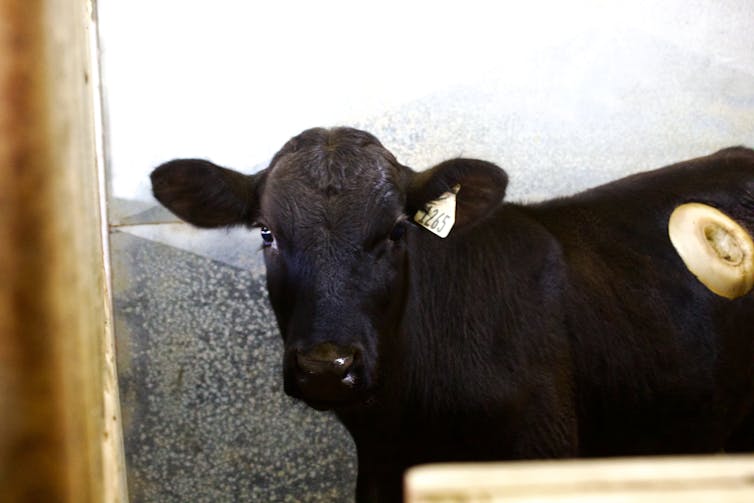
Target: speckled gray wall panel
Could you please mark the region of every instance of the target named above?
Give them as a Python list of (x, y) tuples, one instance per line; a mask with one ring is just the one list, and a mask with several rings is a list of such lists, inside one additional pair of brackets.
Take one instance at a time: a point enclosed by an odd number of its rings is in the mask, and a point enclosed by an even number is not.
[[(130, 495), (132, 502), (344, 502), (352, 500), (355, 464), (352, 442), (342, 427), (329, 414), (317, 413), (283, 395), (281, 377), (282, 345), (267, 302), (263, 276), (120, 232), (112, 234), (118, 364), (123, 408)], [(260, 258), (256, 250), (249, 250), (249, 256)]]

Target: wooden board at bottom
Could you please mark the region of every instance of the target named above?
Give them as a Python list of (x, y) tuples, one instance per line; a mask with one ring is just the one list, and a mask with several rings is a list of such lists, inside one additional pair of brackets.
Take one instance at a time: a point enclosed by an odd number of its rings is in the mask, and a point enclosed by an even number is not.
[(729, 503), (754, 503), (754, 455), (739, 456), (718, 455), (699, 457), (634, 458), (492, 463), (445, 464), (417, 466), (408, 471), (405, 478), (406, 503), (482, 503), (567, 502), (647, 502), (654, 501), (688, 503), (717, 501)]

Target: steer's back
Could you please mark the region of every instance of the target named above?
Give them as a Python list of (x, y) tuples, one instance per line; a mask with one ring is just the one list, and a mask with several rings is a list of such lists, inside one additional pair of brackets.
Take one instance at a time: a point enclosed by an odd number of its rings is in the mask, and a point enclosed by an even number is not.
[(562, 246), (568, 275), (564, 302), (575, 362), (583, 455), (716, 451), (724, 447), (734, 450), (754, 450), (754, 291), (731, 301), (710, 291), (688, 270), (668, 238), (668, 220), (675, 207), (688, 202), (699, 202), (721, 209), (754, 235), (754, 150), (735, 148), (654, 171), (635, 175), (568, 198), (528, 207), (526, 211), (553, 234)]

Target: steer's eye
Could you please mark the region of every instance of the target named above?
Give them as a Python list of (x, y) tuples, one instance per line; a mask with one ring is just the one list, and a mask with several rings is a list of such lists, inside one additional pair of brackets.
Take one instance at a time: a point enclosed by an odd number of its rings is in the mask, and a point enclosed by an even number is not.
[(389, 239), (395, 242), (401, 240), (405, 234), (406, 230), (405, 222), (397, 222), (391, 231), (389, 237)]
[(263, 242), (263, 246), (267, 247), (272, 245), (274, 241), (274, 237), (272, 233), (268, 227), (262, 226), (260, 230), (261, 235)]

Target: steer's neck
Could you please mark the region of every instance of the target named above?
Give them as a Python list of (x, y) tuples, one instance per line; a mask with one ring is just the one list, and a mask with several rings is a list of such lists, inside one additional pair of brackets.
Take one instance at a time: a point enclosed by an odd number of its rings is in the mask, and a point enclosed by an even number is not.
[[(548, 231), (526, 216), (514, 205), (505, 205), (488, 219), (471, 228), (454, 231), (443, 240), (419, 228), (408, 237), (408, 285), (405, 311), (400, 327), (399, 346), (390, 359), (399, 361), (389, 391), (404, 398), (404, 403), (416, 407), (428, 417), (472, 413), (476, 408), (484, 409), (492, 396), (516, 395), (518, 376), (511, 370), (539, 364), (531, 355), (540, 353), (529, 335), (534, 332), (550, 334), (563, 325), (560, 295), (563, 283), (561, 249)], [(511, 389), (499, 389), (501, 381)]]

